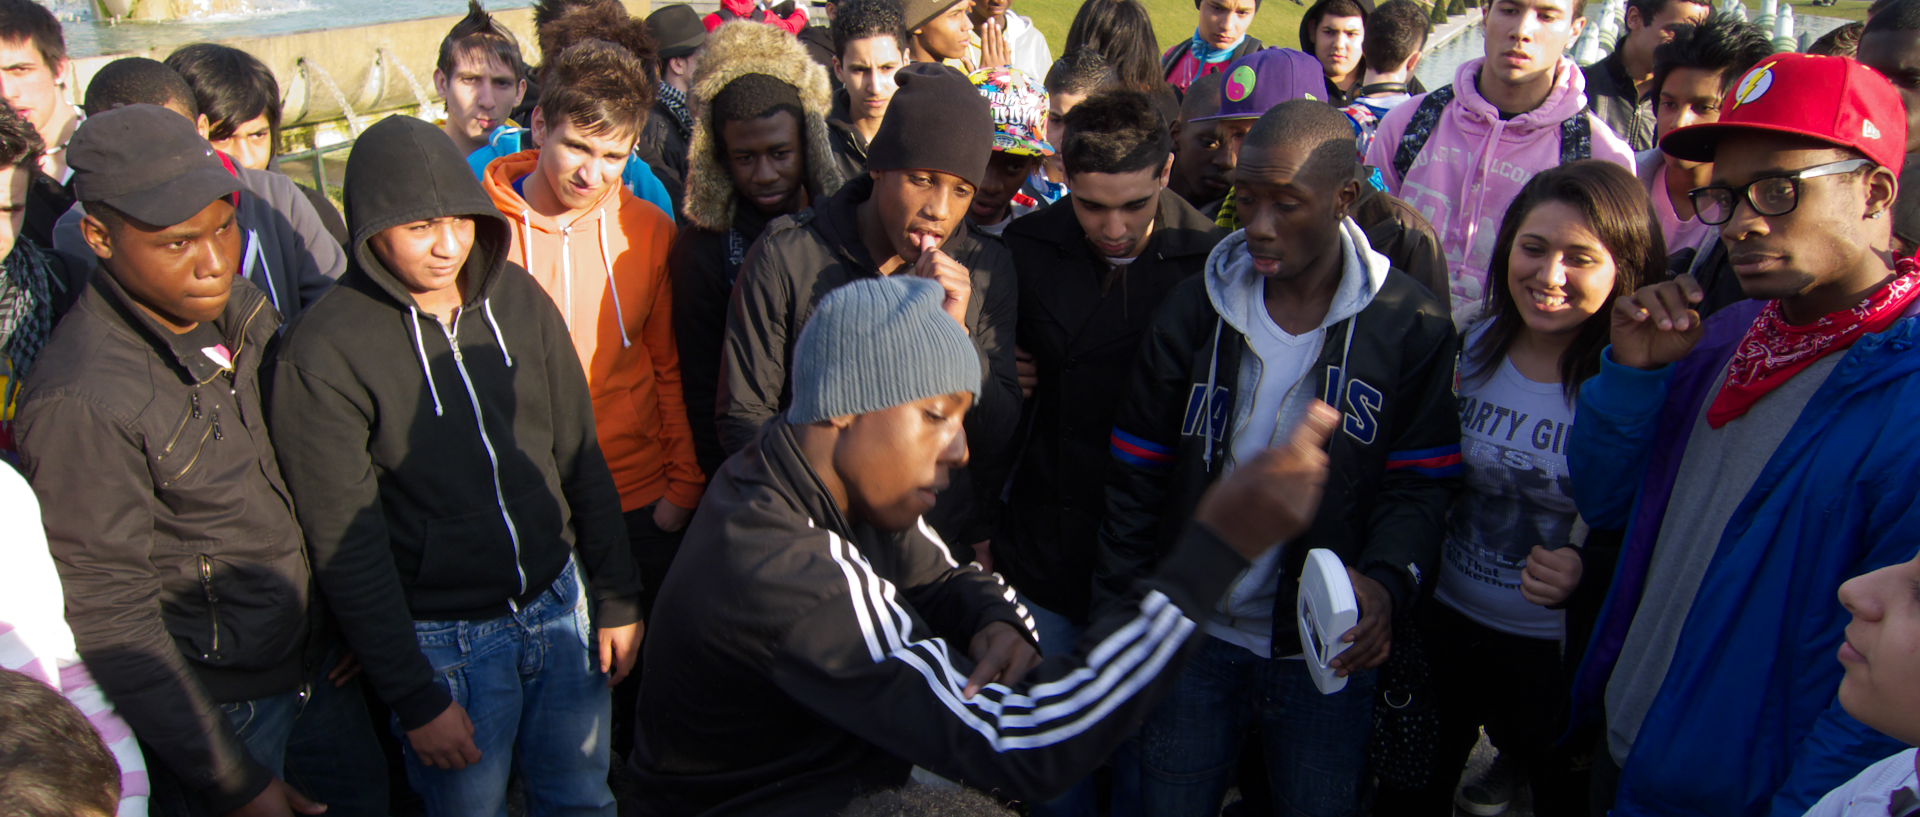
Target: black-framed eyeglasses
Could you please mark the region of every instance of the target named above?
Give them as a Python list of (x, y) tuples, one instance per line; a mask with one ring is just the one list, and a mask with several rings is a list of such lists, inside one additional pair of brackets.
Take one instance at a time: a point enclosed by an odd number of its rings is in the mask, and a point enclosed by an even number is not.
[(1762, 177), (1739, 187), (1716, 185), (1697, 188), (1687, 193), (1698, 219), (1704, 224), (1717, 226), (1729, 222), (1743, 197), (1761, 216), (1784, 216), (1797, 207), (1801, 180), (1845, 174), (1874, 164), (1870, 159), (1859, 158), (1839, 161), (1810, 167), (1796, 172)]

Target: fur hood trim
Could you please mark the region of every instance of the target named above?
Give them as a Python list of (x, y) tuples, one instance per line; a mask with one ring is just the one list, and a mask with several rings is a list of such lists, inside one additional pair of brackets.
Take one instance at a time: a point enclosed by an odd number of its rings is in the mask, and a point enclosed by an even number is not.
[(773, 26), (742, 20), (724, 24), (711, 35), (690, 86), (689, 97), (695, 121), (689, 152), (689, 173), (684, 207), (686, 219), (699, 228), (720, 232), (730, 230), (736, 197), (731, 177), (717, 155), (715, 130), (711, 118), (712, 99), (733, 80), (748, 74), (766, 74), (796, 87), (806, 116), (803, 125), (810, 198), (816, 201), (837, 191), (845, 180), (832, 153), (827, 122), (833, 104), (826, 69), (814, 62), (798, 39), (786, 31)]

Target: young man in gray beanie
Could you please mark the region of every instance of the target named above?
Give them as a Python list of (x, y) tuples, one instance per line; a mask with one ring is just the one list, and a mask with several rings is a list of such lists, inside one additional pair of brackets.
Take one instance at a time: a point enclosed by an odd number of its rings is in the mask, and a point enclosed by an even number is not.
[(773, 221), (747, 253), (732, 293), (721, 351), (721, 372), (717, 396), (719, 441), (730, 455), (750, 446), (761, 429), (792, 403), (789, 375), (793, 340), (827, 292), (858, 279), (899, 274), (926, 277), (939, 282), (944, 292), (943, 310), (967, 333), (979, 359), (978, 405), (966, 423), (975, 456), (929, 519), (936, 530), (958, 545), (962, 561), (973, 559), (972, 544), (988, 539), (997, 515), (993, 505), (1009, 467), (1007, 450), (1020, 412), (1020, 397), (1013, 353), (1016, 293), (1012, 258), (1000, 242), (977, 232), (964, 220), (992, 153), (994, 129), (988, 103), (962, 74), (941, 65), (916, 64), (899, 71), (900, 87), (869, 149), (869, 175), (851, 181), (807, 211)]
[(1288, 440), (1213, 486), (1162, 572), (1139, 582), (1128, 602), (1093, 624), (1076, 649), (1040, 661), (1031, 620), (996, 576), (957, 561), (921, 517), (969, 454), (964, 417), (980, 392), (980, 356), (963, 327), (944, 312), (950, 295), (933, 282), (897, 275), (851, 282), (825, 296), (795, 343), (790, 406), (714, 477), (678, 561), (658, 595), (647, 651), (634, 764), (643, 780), (641, 814), (833, 815), (860, 793), (901, 786), (913, 764), (1001, 796), (1042, 800), (1091, 773), (1161, 696), (1206, 615), (1238, 573), (1275, 543), (1307, 528), (1324, 479), (1327, 441), (1338, 415), (1317, 405)]

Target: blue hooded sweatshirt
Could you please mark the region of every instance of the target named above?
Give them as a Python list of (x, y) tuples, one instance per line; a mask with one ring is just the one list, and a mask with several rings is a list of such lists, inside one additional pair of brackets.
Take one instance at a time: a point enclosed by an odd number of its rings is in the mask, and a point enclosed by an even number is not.
[[(1920, 440), (1920, 322), (1911, 310), (1888, 330), (1858, 339), (1817, 389), (1725, 526), (1684, 623), (1671, 663), (1622, 770), (1613, 817), (1798, 817), (1828, 791), (1902, 746), (1847, 715), (1836, 698), (1843, 671), (1835, 656), (1850, 618), (1836, 598), (1837, 587), (1848, 578), (1912, 558), (1920, 544), (1920, 473), (1912, 459)], [(1618, 568), (1573, 690), (1576, 715), (1595, 716), (1645, 588), (1652, 552), (1695, 421), (1718, 376), (1758, 311), (1759, 301), (1731, 305), (1708, 321), (1702, 342), (1681, 362), (1651, 372), (1621, 366), (1606, 352), (1601, 373), (1583, 386), (1568, 454), (1576, 503), (1590, 525), (1627, 531)]]

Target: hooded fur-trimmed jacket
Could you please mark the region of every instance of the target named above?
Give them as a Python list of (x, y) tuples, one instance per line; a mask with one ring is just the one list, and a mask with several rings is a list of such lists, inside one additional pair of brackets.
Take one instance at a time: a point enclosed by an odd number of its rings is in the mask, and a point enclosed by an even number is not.
[(778, 28), (756, 24), (729, 24), (708, 39), (707, 50), (690, 85), (689, 102), (695, 119), (684, 213), (686, 224), (678, 235), (669, 263), (674, 292), (673, 315), (681, 368), (683, 397), (700, 464), (706, 473), (715, 473), (724, 456), (716, 431), (716, 392), (728, 302), (745, 253), (776, 214), (761, 213), (737, 195), (730, 174), (722, 162), (710, 111), (713, 98), (734, 80), (748, 73), (764, 73), (797, 87), (806, 115), (803, 130), (807, 156), (809, 202), (817, 202), (836, 192), (845, 180), (831, 148), (827, 122), (833, 101), (824, 69), (810, 59), (804, 47)]

